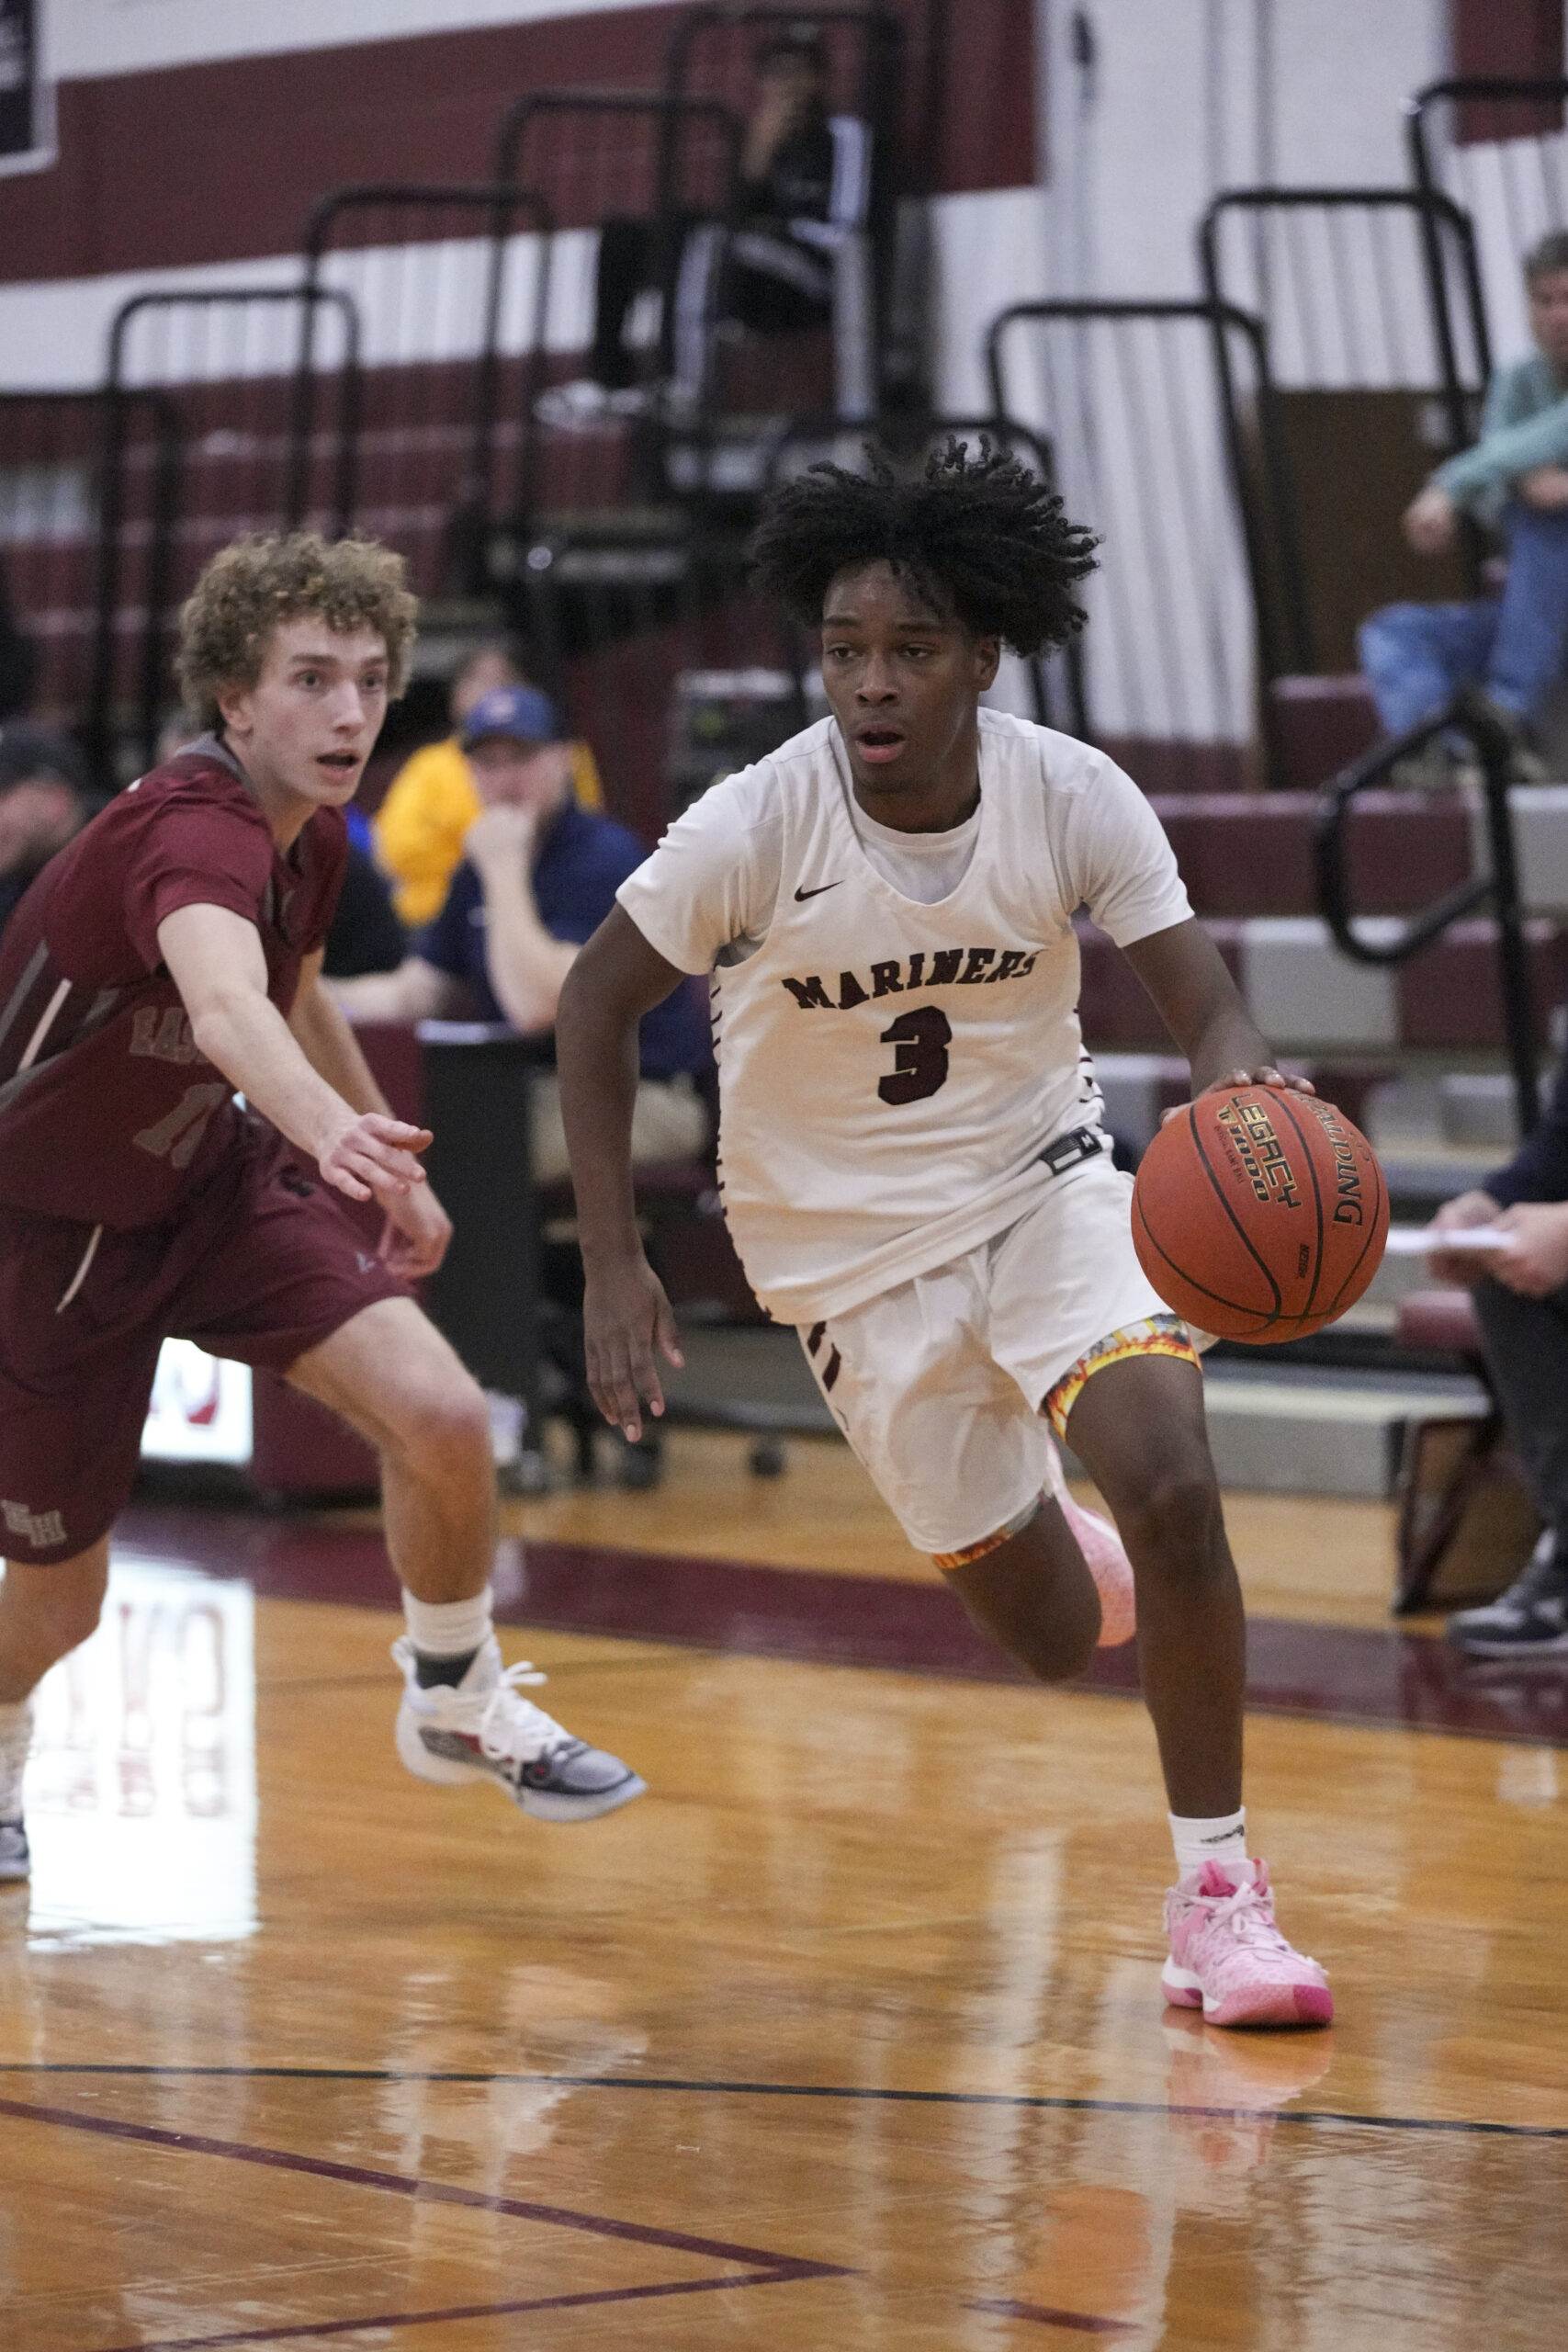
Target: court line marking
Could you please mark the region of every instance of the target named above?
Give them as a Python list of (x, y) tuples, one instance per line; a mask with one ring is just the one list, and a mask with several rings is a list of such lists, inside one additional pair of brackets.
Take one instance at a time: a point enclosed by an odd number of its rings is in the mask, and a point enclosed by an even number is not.
[(197, 2338), (138, 2339), (137, 2344), (110, 2348), (110, 2352), (220, 2352), (220, 2347), (316, 2340), (378, 2328), (402, 2327), (655, 2299), (728, 2288), (776, 2283), (779, 2273), (770, 2270), (750, 2275), (566, 2294), (551, 2297), (429, 2311), (377, 2313), (326, 2322), (228, 2332)]
[[(299, 2066), (172, 2065), (122, 2062), (0, 2062), (0, 2075), (59, 2075), (139, 2078), (226, 2078), (316, 2081), (443, 2083), (482, 2086), (506, 2084), (713, 2095), (812, 2098), (1034, 2110), (1256, 2120), (1266, 2116), (1282, 2124), (1325, 2125), (1551, 2142), (1568, 2141), (1568, 2127), (1517, 2124), (1487, 2120), (1404, 2117), (1263, 2106), (1230, 2107), (1061, 2096), (931, 2090), (852, 2086), (784, 2084), (738, 2080), (454, 2070), (355, 2069)], [(75, 2118), (85, 2127), (162, 2138), (176, 2144), (201, 2145), (185, 2134), (152, 2133), (152, 2127), (118, 2126), (107, 2119)], [(754, 2249), (728, 2248), (730, 2257), (772, 2262), (776, 2258)], [(636, 2230), (637, 2226), (582, 2222), (578, 2226)], [(494, 2210), (546, 2212), (547, 2209), (512, 2208), (502, 2201)], [(656, 2233), (652, 2242), (696, 2245)], [(42, 2116), (47, 2110), (17, 2106), (17, 2113)], [(254, 2161), (286, 2161), (260, 2152)], [(0, 2113), (12, 2111), (12, 2103), (0, 2098)], [(470, 2193), (431, 2189), (456, 2199)], [(403, 2183), (409, 2176), (373, 2176)], [(344, 2169), (321, 2165), (329, 2174)]]
[(311, 2156), (0, 2098), (0, 2115), (133, 2143), (294, 2172), (413, 2199), (491, 2212), (625, 2242), (747, 2265), (745, 2271), (714, 2278), (583, 2292), (536, 2301), (504, 2303), (464, 2312), (408, 2313), (254, 2330), (119, 2347), (117, 2352), (203, 2352), (203, 2347), (316, 2337), (389, 2324), (416, 2325), (444, 2319), (557, 2308), (605, 2301), (628, 2301), (855, 2275), (851, 2267), (581, 2212), (505, 2198), (415, 2176), (369, 2169)]

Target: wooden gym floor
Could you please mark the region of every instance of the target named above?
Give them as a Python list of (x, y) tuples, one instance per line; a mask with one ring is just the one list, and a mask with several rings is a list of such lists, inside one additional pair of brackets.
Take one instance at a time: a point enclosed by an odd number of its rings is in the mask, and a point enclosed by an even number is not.
[(976, 1649), (931, 1571), (906, 1551), (843, 1448), (803, 1442), (779, 1482), (751, 1482), (738, 1441), (678, 1434), (658, 1494), (570, 1493), (508, 1507), (503, 1648), (549, 1668), (546, 1704), (644, 1770), (651, 1793), (618, 1815), (573, 1830), (525, 1821), (490, 1792), (430, 1790), (402, 1774), (393, 1753), (392, 1588), (366, 1514), (289, 1521), (142, 1502), (127, 1523), (101, 1634), (45, 1688), (29, 1793), (37, 1875), (0, 1902), (0, 2348), (12, 2352), (332, 2345), (445, 2352), (763, 2349), (767, 2352), (1005, 2352), (1101, 2340), (1139, 2352), (1461, 2352), (1560, 2346), (1568, 2224), (1568, 1899), (1562, 1770), (1568, 1668), (1454, 1669), (1427, 1628), (1388, 1628), (1389, 1520), (1378, 1508), (1235, 1498), (1231, 1519), (1256, 1622), (1248, 1800), (1290, 1934), (1332, 1970), (1340, 2020), (1323, 2035), (1224, 2036), (1159, 2005), (1160, 1896), (1170, 1871), (1150, 1732), (1113, 1655), (1102, 1687), (1042, 1696)]

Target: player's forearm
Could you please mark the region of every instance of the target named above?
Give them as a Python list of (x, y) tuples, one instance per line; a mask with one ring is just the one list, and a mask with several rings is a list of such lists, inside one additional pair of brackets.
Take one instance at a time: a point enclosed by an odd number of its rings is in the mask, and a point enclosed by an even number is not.
[(192, 1019), (193, 1038), (199, 1050), (250, 1102), (302, 1150), (318, 1160), (355, 1118), (355, 1108), (311, 1064), (278, 1009), (260, 992), (238, 986), (213, 994)]
[(641, 1257), (633, 1186), (631, 1136), (638, 1073), (637, 1014), (594, 998), (569, 979), (560, 998), (556, 1034), (557, 1060), (565, 1129), (574, 1189), (580, 1244), (585, 1266)]
[(288, 1025), (316, 1074), (356, 1111), (389, 1113), (389, 1107), (344, 1016), (324, 989), (317, 984), (302, 989)]
[(486, 876), (486, 968), (495, 998), (512, 1026), (525, 1035), (549, 1029), (554, 1024), (563, 985), (579, 951), (575, 944), (556, 939), (541, 923), (526, 880), (509, 874), (492, 880)]
[(1255, 1071), (1274, 1063), (1274, 1052), (1242, 1005), (1224, 1008), (1187, 1048), (1195, 1095), (1236, 1070)]
[(1254, 1070), (1271, 1063), (1271, 1051), (1251, 1016), (1212, 937), (1195, 919), (1190, 919), (1122, 949), (1190, 1068), (1195, 1093), (1237, 1069)]

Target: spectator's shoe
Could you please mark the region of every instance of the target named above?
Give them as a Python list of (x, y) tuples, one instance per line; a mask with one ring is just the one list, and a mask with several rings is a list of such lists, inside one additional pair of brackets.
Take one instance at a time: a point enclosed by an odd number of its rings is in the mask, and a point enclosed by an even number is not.
[(17, 1702), (0, 1705), (0, 1883), (21, 1882), (28, 1877), (30, 1865), (28, 1846), (23, 1817), (23, 1776), (30, 1743), (32, 1725), (31, 1700)]
[(1510, 781), (1518, 785), (1534, 785), (1549, 780), (1549, 771), (1540, 752), (1535, 731), (1528, 720), (1487, 694), (1478, 692), (1472, 697), (1475, 705), (1508, 738), (1508, 763)]
[(1201, 2008), (1206, 2023), (1229, 2027), (1324, 2026), (1333, 2018), (1333, 2003), (1325, 1974), (1316, 1962), (1295, 1952), (1277, 1928), (1266, 1864), (1260, 1861), (1227, 1866), (1210, 1860), (1167, 1894), (1165, 1917), (1171, 1951), (1160, 1977), (1166, 1999), (1170, 2005)]
[(1056, 1446), (1049, 1444), (1047, 1490), (1061, 1510), (1084, 1555), (1100, 1597), (1102, 1623), (1098, 1646), (1116, 1646), (1131, 1639), (1135, 1630), (1134, 1578), (1131, 1565), (1116, 1530), (1106, 1519), (1079, 1506), (1069, 1494)]
[(591, 378), (581, 378), (547, 390), (535, 400), (536, 420), (555, 429), (571, 432), (588, 431), (644, 414), (649, 406), (649, 395), (641, 387), (634, 386), (610, 390)]
[(405, 1634), (392, 1645), (391, 1655), (404, 1673), (405, 1688), (396, 1724), (399, 1757), (412, 1774), (440, 1785), (489, 1779), (529, 1815), (556, 1822), (585, 1821), (615, 1809), (644, 1792), (646, 1783), (623, 1762), (571, 1736), (548, 1714), (522, 1697), (518, 1685), (542, 1683), (547, 1678), (525, 1662), (504, 1670), (493, 1634), (479, 1650), (460, 1684), (419, 1687), (414, 1646)]
[(1568, 1566), (1561, 1558), (1555, 1533), (1550, 1530), (1541, 1537), (1529, 1565), (1510, 1587), (1490, 1604), (1457, 1612), (1448, 1618), (1447, 1639), (1468, 1656), (1483, 1658), (1568, 1656)]

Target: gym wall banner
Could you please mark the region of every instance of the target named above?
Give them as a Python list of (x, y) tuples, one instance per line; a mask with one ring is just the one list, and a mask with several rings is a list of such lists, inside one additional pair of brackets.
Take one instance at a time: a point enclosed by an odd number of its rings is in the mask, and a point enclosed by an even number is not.
[(0, 175), (44, 169), (56, 160), (53, 88), (43, 77), (41, 59), (44, 0), (0, 0)]

